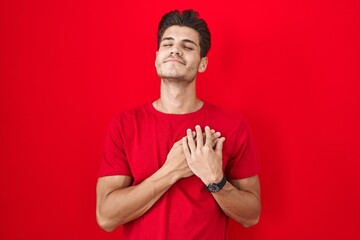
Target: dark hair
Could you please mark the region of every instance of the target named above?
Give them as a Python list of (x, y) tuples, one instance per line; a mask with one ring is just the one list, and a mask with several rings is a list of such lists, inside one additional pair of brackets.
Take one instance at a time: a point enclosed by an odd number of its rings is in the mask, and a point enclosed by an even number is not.
[(185, 10), (181, 12), (177, 10), (170, 11), (163, 16), (159, 24), (158, 29), (158, 48), (160, 47), (160, 43), (164, 33), (168, 27), (175, 25), (189, 27), (195, 30), (199, 33), (200, 37), (200, 53), (201, 57), (205, 57), (210, 49), (211, 38), (209, 30), (207, 24), (204, 20), (199, 18), (199, 14), (195, 11), (190, 9), (191, 10)]

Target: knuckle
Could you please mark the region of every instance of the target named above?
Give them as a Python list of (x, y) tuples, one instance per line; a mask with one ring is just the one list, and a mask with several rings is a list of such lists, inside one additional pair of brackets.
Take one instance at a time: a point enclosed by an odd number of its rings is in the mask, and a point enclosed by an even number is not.
[(203, 148), (204, 153), (205, 152), (209, 152), (210, 150), (209, 146), (205, 145)]

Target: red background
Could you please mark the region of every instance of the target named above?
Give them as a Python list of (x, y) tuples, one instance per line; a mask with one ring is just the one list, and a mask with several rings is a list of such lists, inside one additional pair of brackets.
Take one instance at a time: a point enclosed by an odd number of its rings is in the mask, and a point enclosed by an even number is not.
[(113, 233), (106, 233), (97, 226), (95, 218), (95, 188), (105, 135), (112, 116), (121, 111), (155, 99), (159, 96), (159, 83), (154, 66), (157, 24), (163, 13), (175, 8), (184, 9), (195, 7), (208, 22), (213, 38), (207, 71), (198, 78), (198, 91), (201, 98), (244, 114), (251, 124), (260, 153), (262, 170), (261, 175), (263, 209), (260, 224), (247, 230), (232, 221), (230, 227), (230, 239), (360, 239), (360, 198), (358, 177), (360, 153), (359, 135), (360, 111), (359, 101), (360, 5), (358, 0), (313, 1), (309, 0), (292, 1), (288, 0), (220, 1), (147, 1), (0, 1), (1, 42), (0, 49), (0, 101), (1, 105), (0, 130), (0, 239), (122, 239), (120, 229)]

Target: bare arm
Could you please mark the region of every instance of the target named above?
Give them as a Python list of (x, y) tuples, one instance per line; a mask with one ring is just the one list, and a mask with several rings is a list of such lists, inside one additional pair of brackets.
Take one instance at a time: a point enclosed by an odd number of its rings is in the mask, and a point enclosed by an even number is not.
[(141, 216), (153, 206), (156, 202), (175, 182), (181, 178), (193, 175), (186, 162), (180, 140), (174, 144), (167, 157), (165, 164), (155, 173), (141, 183), (135, 186), (131, 186), (132, 180), (130, 176), (118, 176), (102, 177), (98, 179), (97, 188), (97, 207), (96, 211), (98, 224), (106, 231), (113, 231), (119, 226), (135, 219)]
[(247, 178), (239, 180), (231, 180), (227, 182), (223, 189), (216, 193), (212, 193), (215, 199), (226, 215), (232, 218), (246, 227), (249, 227), (258, 223), (260, 215), (261, 206), (260, 197), (260, 189), (258, 177), (254, 175), (254, 177)]
[[(257, 176), (239, 180), (231, 180), (227, 182), (223, 189), (216, 193), (212, 193), (215, 199), (226, 215), (239, 222), (246, 227), (252, 226), (257, 223), (259, 219), (261, 206), (260, 199), (260, 190), (258, 178)], [(183, 137), (182, 144), (186, 158), (190, 168), (196, 176), (197, 176), (207, 185), (211, 183), (219, 183), (223, 177), (222, 166), (222, 149), (225, 138), (220, 138), (216, 143), (215, 150), (211, 144), (212, 142), (209, 128), (205, 126), (205, 140), (201, 132), (201, 128), (196, 125), (196, 139), (194, 140), (190, 130), (187, 131), (187, 137)]]

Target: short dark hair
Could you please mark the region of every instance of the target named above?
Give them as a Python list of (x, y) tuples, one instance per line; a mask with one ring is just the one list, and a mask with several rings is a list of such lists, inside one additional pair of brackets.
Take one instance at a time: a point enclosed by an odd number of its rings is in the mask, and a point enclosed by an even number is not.
[(163, 16), (159, 24), (158, 29), (158, 48), (159, 50), (161, 40), (166, 29), (174, 25), (189, 27), (195, 30), (199, 33), (200, 37), (200, 53), (201, 57), (205, 57), (210, 49), (211, 39), (210, 32), (208, 28), (207, 24), (203, 19), (199, 18), (199, 13), (191, 9), (189, 10), (185, 10), (181, 12), (177, 10), (170, 11)]

